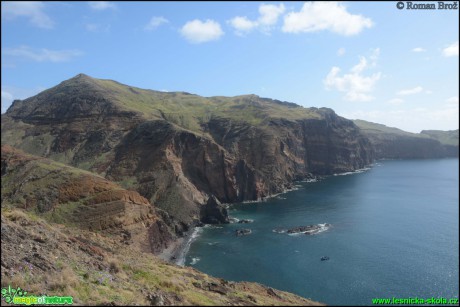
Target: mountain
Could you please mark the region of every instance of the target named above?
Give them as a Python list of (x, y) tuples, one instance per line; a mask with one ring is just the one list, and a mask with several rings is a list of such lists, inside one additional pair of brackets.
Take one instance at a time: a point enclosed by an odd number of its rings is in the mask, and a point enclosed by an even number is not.
[(151, 251), (160, 247), (162, 232), (166, 228), (161, 222), (154, 207), (135, 191), (129, 191), (97, 175), (40, 157), (30, 155), (4, 144), (1, 149), (1, 175), (2, 179), (1, 226), (1, 275), (2, 287), (20, 287), (35, 296), (45, 293), (49, 296), (73, 295), (75, 305), (82, 305), (305, 305), (321, 305), (295, 295), (253, 283), (243, 282), (235, 283), (212, 277), (190, 268), (183, 268), (165, 262), (152, 255)]
[(192, 226), (205, 221), (225, 221), (226, 213), (220, 202), (226, 203), (260, 199), (292, 187), (293, 181), (320, 175), (351, 171), (372, 163), (374, 153), (370, 143), (353, 122), (338, 116), (330, 109), (304, 108), (295, 104), (249, 95), (230, 97), (204, 97), (182, 92), (162, 92), (140, 89), (109, 80), (101, 80), (80, 74), (54, 87), (22, 101), (16, 100), (2, 117), (2, 142), (30, 153), (93, 172), (128, 189), (133, 189), (161, 210), (162, 218), (179, 237)]
[(425, 130), (420, 133), (410, 133), (396, 128), (388, 127), (384, 125), (361, 120), (354, 120), (354, 122), (361, 130), (363, 134), (369, 138), (375, 150), (375, 159), (382, 159), (432, 158), (453, 157), (459, 157), (458, 140), (459, 130), (447, 131), (429, 130)]

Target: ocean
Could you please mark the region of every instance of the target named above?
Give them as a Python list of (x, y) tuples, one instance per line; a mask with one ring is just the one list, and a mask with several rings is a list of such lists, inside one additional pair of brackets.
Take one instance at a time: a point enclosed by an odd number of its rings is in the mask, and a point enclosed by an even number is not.
[[(234, 204), (229, 207), (229, 215), (237, 219), (252, 219), (252, 223), (242, 224), (236, 223), (199, 228), (185, 258), (185, 265), (194, 267), (208, 274), (234, 281), (253, 281), (332, 305), (371, 305), (374, 298), (459, 298), (459, 159), (435, 159), (429, 160), (389, 160), (379, 161), (366, 171), (326, 177), (316, 182), (297, 183), (297, 190), (282, 194), (262, 202)], [(299, 226), (326, 224), (332, 225), (313, 235), (299, 234), (290, 234), (280, 231)], [(235, 236), (235, 229), (251, 229), (251, 235)], [(330, 260), (321, 261), (326, 255)]]

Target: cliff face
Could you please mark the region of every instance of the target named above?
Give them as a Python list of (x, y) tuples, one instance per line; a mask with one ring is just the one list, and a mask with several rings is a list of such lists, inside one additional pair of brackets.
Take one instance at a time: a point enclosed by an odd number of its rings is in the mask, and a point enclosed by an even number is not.
[(354, 120), (355, 124), (360, 128), (362, 132), (370, 141), (375, 151), (375, 159), (410, 159), (419, 158), (423, 159), (428, 158), (459, 157), (458, 142), (458, 130), (454, 131), (423, 131), (420, 133), (410, 133), (394, 128), (361, 120)]
[(207, 137), (179, 129), (170, 123), (162, 120), (144, 122), (127, 134), (116, 150), (115, 162), (106, 173), (107, 178), (120, 181), (127, 177), (136, 177), (138, 191), (171, 215), (187, 224), (199, 219), (199, 209), (196, 204), (204, 204), (209, 195), (213, 195), (221, 202), (227, 203), (248, 200), (256, 200), (292, 187), (293, 181), (312, 177), (312, 174), (328, 174), (356, 170), (372, 162), (373, 154), (369, 143), (352, 123), (335, 115), (332, 111), (323, 111), (328, 116), (324, 119), (290, 121), (275, 119), (268, 121), (267, 126), (257, 127), (223, 118), (215, 118), (204, 124), (203, 131), (212, 137)]
[[(2, 141), (30, 153), (45, 157), (91, 171), (136, 191), (161, 210), (162, 219), (167, 220), (171, 229), (180, 234), (199, 221), (222, 220), (222, 203), (259, 199), (291, 187), (293, 181), (320, 175), (351, 171), (372, 163), (374, 156), (372, 146), (352, 122), (338, 116), (330, 109), (305, 109), (294, 104), (267, 99), (252, 95), (233, 97), (218, 97), (206, 98), (184, 93), (163, 93), (132, 88), (112, 81), (94, 79), (84, 75), (79, 75), (55, 87), (23, 101), (16, 101), (2, 118)], [(217, 201), (210, 204), (208, 200), (212, 195)]]

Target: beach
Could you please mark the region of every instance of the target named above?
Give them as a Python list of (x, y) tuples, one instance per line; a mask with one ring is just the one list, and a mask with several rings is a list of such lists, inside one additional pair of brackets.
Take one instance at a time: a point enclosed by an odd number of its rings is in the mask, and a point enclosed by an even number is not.
[(170, 244), (170, 246), (157, 255), (159, 258), (168, 262), (183, 266), (185, 265), (185, 258), (190, 246), (194, 239), (198, 236), (201, 231), (202, 227), (194, 227), (187, 232), (183, 237), (178, 238)]

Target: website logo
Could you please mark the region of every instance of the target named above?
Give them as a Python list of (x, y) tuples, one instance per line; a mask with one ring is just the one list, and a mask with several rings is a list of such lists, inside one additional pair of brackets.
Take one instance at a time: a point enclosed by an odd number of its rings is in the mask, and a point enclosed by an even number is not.
[(73, 297), (69, 296), (48, 296), (44, 295), (40, 296), (26, 295), (29, 293), (20, 287), (16, 288), (12, 288), (10, 284), (9, 286), (1, 289), (2, 300), (9, 304), (25, 305), (44, 304), (63, 305), (67, 304), (69, 305), (73, 304)]

